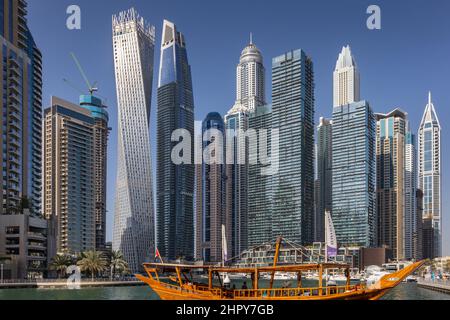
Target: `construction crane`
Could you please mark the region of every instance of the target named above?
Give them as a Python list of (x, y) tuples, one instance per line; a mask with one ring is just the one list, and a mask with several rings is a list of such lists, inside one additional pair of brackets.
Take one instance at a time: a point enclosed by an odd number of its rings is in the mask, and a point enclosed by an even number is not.
[(79, 61), (76, 56), (72, 51), (71, 53), (72, 59), (73, 59), (77, 67), (85, 82), (88, 87), (88, 90), (91, 96), (92, 95), (99, 90), (98, 89), (96, 86), (95, 88), (96, 82), (92, 86), (88, 79)]

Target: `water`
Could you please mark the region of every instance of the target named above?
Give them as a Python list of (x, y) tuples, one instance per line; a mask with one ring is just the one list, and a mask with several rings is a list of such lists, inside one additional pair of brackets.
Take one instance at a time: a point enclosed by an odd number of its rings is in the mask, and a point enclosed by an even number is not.
[[(0, 300), (158, 300), (157, 295), (147, 286), (136, 286), (132, 287), (116, 287), (94, 288), (87, 288), (79, 290), (55, 289), (4, 289), (0, 290)], [(383, 299), (386, 300), (450, 300), (450, 295), (440, 293), (420, 288), (414, 283), (402, 283), (386, 295)]]

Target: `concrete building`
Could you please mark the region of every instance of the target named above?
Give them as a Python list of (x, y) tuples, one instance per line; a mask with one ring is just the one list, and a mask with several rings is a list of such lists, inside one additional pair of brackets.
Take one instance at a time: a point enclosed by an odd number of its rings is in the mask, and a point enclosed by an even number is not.
[(360, 78), (359, 71), (354, 58), (351, 52), (350, 46), (343, 47), (339, 55), (333, 75), (333, 106), (336, 107), (349, 104), (360, 101)]
[(142, 263), (154, 257), (154, 214), (150, 134), (150, 121), (154, 58), (155, 28), (149, 24), (133, 9), (122, 12), (112, 18), (115, 75), (118, 106), (118, 134), (116, 190), (113, 237), (113, 250), (121, 250), (132, 272), (137, 272), (142, 269)]
[(38, 217), (32, 216), (27, 211), (23, 214), (11, 215), (4, 215), (0, 217), (0, 256), (3, 257), (4, 265), (10, 266), (4, 269), (4, 279), (42, 279), (47, 273), (50, 259), (47, 254), (47, 233), (48, 225), (46, 220)]
[[(378, 245), (381, 247), (386, 247), (391, 249), (395, 258), (399, 261), (405, 259), (405, 232), (406, 228), (405, 223), (406, 218), (405, 211), (406, 198), (405, 193), (405, 177), (406, 173), (405, 162), (407, 119), (407, 114), (400, 109), (396, 109), (387, 114), (374, 114), (377, 121), (376, 147), (377, 167), (377, 199), (378, 235)], [(410, 205), (414, 206), (415, 198), (414, 196)]]

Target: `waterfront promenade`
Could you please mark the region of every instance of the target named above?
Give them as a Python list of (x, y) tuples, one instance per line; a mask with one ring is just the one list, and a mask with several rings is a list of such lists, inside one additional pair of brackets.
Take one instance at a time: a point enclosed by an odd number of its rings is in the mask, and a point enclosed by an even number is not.
[(450, 280), (434, 280), (422, 279), (418, 279), (418, 287), (443, 293), (450, 294)]
[[(8, 280), (0, 281), (0, 289), (27, 288), (45, 288), (49, 289), (56, 288), (68, 288), (69, 283), (68, 283), (67, 279), (38, 279), (34, 280)], [(104, 287), (137, 286), (141, 286), (145, 284), (135, 278), (131, 278), (129, 279), (112, 280), (108, 279), (94, 279), (94, 282), (90, 279), (82, 279), (79, 283), (81, 287)]]

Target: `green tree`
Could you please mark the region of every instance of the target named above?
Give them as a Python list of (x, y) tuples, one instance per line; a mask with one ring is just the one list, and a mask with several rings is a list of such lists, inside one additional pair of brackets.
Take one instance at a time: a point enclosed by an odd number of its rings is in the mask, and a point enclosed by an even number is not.
[(113, 250), (110, 254), (110, 261), (109, 261), (111, 273), (111, 279), (114, 277), (117, 272), (121, 274), (123, 274), (129, 272), (128, 265), (128, 264), (125, 260), (122, 252), (118, 250), (116, 251)]
[(106, 270), (107, 264), (107, 260), (102, 252), (94, 251), (83, 252), (79, 257), (77, 264), (80, 268), (82, 272), (85, 272), (91, 275), (92, 280), (94, 280), (94, 276)]
[(58, 274), (58, 278), (62, 278), (66, 271), (68, 266), (72, 265), (72, 259), (70, 256), (63, 254), (58, 254), (53, 258), (51, 263), (50, 268), (57, 271)]

